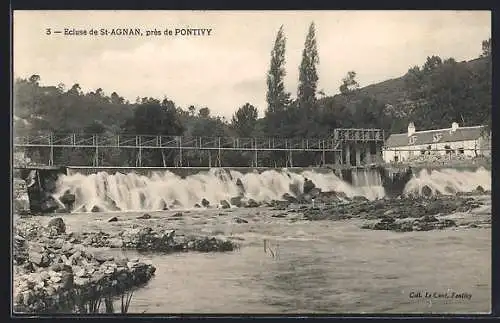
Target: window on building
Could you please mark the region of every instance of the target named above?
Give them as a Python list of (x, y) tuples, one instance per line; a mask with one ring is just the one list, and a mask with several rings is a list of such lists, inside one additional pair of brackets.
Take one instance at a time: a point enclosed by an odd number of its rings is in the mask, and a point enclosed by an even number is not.
[(452, 152), (452, 150), (450, 146), (449, 145), (445, 145), (444, 148), (446, 152), (446, 154), (451, 154)]
[(411, 136), (409, 139), (409, 144), (411, 145), (415, 144), (417, 140), (417, 136)]
[(394, 162), (398, 162), (399, 159), (398, 156), (394, 156)]
[(458, 151), (459, 154), (464, 154), (464, 148), (459, 148)]

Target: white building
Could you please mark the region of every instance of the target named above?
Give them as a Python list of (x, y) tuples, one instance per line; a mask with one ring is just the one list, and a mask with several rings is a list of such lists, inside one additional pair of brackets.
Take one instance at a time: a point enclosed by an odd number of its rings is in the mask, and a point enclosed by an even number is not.
[(409, 124), (407, 133), (397, 134), (390, 135), (385, 144), (383, 151), (383, 158), (386, 163), (397, 162), (402, 162), (417, 159), (430, 159), (436, 157), (450, 155), (455, 155), (472, 158), (479, 156), (489, 156), (491, 153), (491, 133), (484, 135), (484, 126), (460, 127), (455, 121), (450, 128), (433, 130), (417, 131), (413, 123)]

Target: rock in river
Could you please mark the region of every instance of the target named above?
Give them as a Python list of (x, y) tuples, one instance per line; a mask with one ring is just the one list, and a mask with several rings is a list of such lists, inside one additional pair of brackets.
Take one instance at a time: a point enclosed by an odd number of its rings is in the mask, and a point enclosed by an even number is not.
[(139, 219), (150, 219), (151, 217), (152, 216), (147, 213), (144, 213), (144, 214), (136, 218)]
[(203, 198), (201, 202), (201, 205), (206, 208), (209, 207), (210, 203), (207, 199)]
[(244, 219), (237, 217), (233, 219), (235, 220), (234, 221), (237, 223), (248, 223), (248, 221)]
[(64, 234), (66, 231), (66, 227), (64, 222), (62, 218), (58, 217), (52, 219), (48, 222), (47, 227), (50, 229), (55, 230), (55, 233), (60, 234)]
[(424, 185), (422, 188), (421, 192), (422, 196), (427, 197), (432, 197), (433, 193), (433, 191), (428, 185)]
[(229, 202), (225, 200), (221, 200), (220, 203), (222, 208), (225, 209), (230, 208), (230, 206)]
[(307, 178), (305, 178), (303, 186), (303, 193), (306, 194), (310, 193), (312, 189), (314, 189), (316, 187), (314, 183), (310, 180)]

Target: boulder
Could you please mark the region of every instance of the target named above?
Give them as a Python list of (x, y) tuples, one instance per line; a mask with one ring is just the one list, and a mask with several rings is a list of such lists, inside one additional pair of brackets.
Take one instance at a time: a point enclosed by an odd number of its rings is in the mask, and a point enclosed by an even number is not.
[(244, 223), (248, 223), (248, 221), (244, 219), (237, 217), (233, 219), (235, 220), (234, 221), (237, 223), (241, 223), (239, 224)]
[(258, 202), (252, 199), (249, 199), (247, 202), (247, 203), (246, 207), (251, 208), (259, 207), (261, 205)]
[(433, 195), (433, 191), (428, 185), (424, 185), (421, 190), (421, 195), (424, 197), (432, 197)]
[(144, 214), (136, 218), (139, 219), (150, 219), (151, 217), (152, 216), (147, 213), (144, 213)]
[(316, 187), (315, 187), (313, 188), (312, 188), (308, 194), (311, 195), (312, 198), (316, 198), (320, 196), (321, 192), (321, 189), (320, 189)]
[(48, 222), (47, 227), (52, 230), (56, 230), (54, 231), (58, 234), (64, 234), (66, 231), (66, 227), (64, 222), (62, 218), (58, 217), (54, 218), (53, 218)]
[(162, 210), (168, 210), (168, 206), (166, 202), (163, 200), (161, 200), (159, 209)]
[(206, 208), (209, 207), (210, 203), (207, 199), (203, 198), (201, 202), (201, 205)]
[(348, 200), (349, 200), (349, 199), (346, 193), (344, 192), (336, 192), (336, 196), (341, 199)]
[(112, 200), (108, 203), (109, 212), (110, 211), (121, 211), (121, 209), (117, 206), (116, 201)]
[(290, 194), (289, 193), (285, 193), (284, 195), (283, 193), (282, 199), (290, 203), (296, 203), (298, 202), (297, 198), (296, 198)]
[(32, 263), (40, 267), (47, 267), (50, 263), (50, 259), (44, 252), (30, 251), (28, 253), (28, 260)]
[(404, 221), (400, 221), (396, 222), (396, 226), (395, 231), (402, 232), (409, 232), (413, 231), (413, 221), (411, 220), (402, 220)]
[(106, 221), (109, 222), (117, 222), (118, 220), (119, 219), (115, 216), (114, 216), (110, 218)]
[(107, 261), (113, 261), (114, 259), (114, 257), (110, 254), (103, 251), (101, 251), (97, 250), (99, 251), (94, 251), (93, 256), (94, 259), (101, 263), (103, 263)]
[(197, 203), (193, 206), (196, 208), (201, 208), (201, 205)]
[(374, 203), (373, 207), (377, 210), (384, 209), (385, 205), (385, 204), (384, 200), (378, 200)]
[(425, 215), (419, 219), (421, 223), (422, 222), (428, 222), (426, 223), (433, 222), (439, 222), (439, 221), (435, 216), (431, 215)]
[(109, 239), (109, 247), (114, 248), (121, 248), (123, 245), (123, 240), (120, 238), (113, 238)]
[(231, 207), (229, 203), (230, 202), (228, 202), (225, 200), (221, 200), (220, 203), (221, 207), (224, 209), (230, 208)]
[(486, 191), (483, 187), (479, 185), (479, 186), (476, 187), (475, 192), (480, 194), (484, 194)]
[(310, 193), (312, 189), (314, 189), (316, 187), (314, 183), (310, 180), (307, 178), (305, 178), (303, 186), (303, 193), (306, 194)]
[(396, 220), (393, 218), (388, 216), (384, 216), (380, 219), (380, 223), (394, 223)]
[(102, 208), (96, 205), (94, 205), (91, 210), (91, 212), (96, 213), (105, 211)]
[(299, 202), (304, 203), (312, 203), (313, 197), (309, 194), (301, 194), (303, 195), (299, 196)]
[(317, 197), (319, 201), (325, 202), (326, 203), (335, 202), (339, 201), (339, 198), (337, 192), (333, 191), (328, 191), (330, 192), (320, 192), (319, 196)]
[(176, 198), (172, 203), (172, 207), (181, 207), (182, 205)]
[(59, 198), (59, 199), (63, 204), (68, 205), (72, 205), (75, 201), (76, 199), (75, 194), (73, 194), (68, 191)]
[(232, 197), (230, 200), (230, 204), (235, 206), (238, 207), (242, 207), (242, 197), (240, 196), (235, 196), (237, 197)]

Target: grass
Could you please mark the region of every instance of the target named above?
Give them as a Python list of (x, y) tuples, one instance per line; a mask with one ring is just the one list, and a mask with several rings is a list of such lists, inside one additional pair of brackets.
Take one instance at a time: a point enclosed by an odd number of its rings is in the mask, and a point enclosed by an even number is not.
[(99, 286), (94, 286), (89, 290), (88, 294), (84, 294), (79, 290), (74, 290), (73, 298), (61, 306), (60, 310), (63, 312), (69, 307), (74, 312), (81, 314), (100, 314), (103, 303), (104, 305), (103, 313), (108, 314), (117, 314), (115, 313), (125, 314), (128, 312), (131, 301), (133, 297), (133, 290), (120, 293), (121, 303), (121, 307), (116, 311), (113, 300), (115, 298), (110, 294), (103, 295), (103, 289)]
[(274, 249), (269, 240), (265, 239), (263, 240), (264, 246), (264, 253), (268, 254), (275, 260), (279, 259), (279, 253), (280, 251), (279, 246), (279, 242), (276, 242), (276, 246), (275, 244)]

